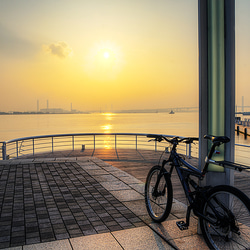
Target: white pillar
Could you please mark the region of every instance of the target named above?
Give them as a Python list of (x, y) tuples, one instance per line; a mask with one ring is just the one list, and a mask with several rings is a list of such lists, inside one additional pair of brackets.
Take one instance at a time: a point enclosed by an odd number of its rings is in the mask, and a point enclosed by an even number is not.
[[(231, 142), (220, 147), (221, 154), (216, 159), (234, 161), (234, 127), (235, 105), (235, 15), (235, 0), (199, 0), (199, 89), (199, 134), (200, 138), (199, 161), (200, 168), (204, 167), (204, 161), (211, 144), (206, 140), (203, 139), (203, 135), (208, 134), (216, 136), (230, 136)], [(207, 174), (206, 185), (227, 184), (233, 184), (233, 173), (231, 174), (230, 170), (211, 165), (209, 170), (212, 171)]]

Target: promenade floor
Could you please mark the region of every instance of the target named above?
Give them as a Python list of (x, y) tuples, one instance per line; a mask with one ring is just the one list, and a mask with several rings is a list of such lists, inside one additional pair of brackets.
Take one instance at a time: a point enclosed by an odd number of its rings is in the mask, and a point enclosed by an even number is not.
[(201, 235), (197, 235), (197, 219), (192, 217), (189, 229), (181, 232), (176, 225), (176, 221), (184, 219), (186, 214), (185, 199), (176, 178), (173, 178), (174, 194), (174, 201), (171, 213), (168, 219), (161, 224), (152, 223), (146, 211), (144, 199), (144, 184), (147, 173), (152, 164), (156, 164), (159, 157), (159, 152), (134, 151), (124, 150), (119, 151), (109, 150), (98, 150), (86, 152), (64, 152), (42, 155), (35, 157), (4, 161), (0, 161), (0, 249), (24, 250), (31, 249), (136, 249), (208, 249)]

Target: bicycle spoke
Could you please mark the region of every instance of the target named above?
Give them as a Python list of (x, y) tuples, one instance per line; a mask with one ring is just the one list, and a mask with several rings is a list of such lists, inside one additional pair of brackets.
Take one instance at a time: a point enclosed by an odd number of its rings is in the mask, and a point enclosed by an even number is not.
[(250, 221), (249, 200), (243, 193), (236, 189), (232, 187), (228, 186), (218, 186), (211, 192), (210, 196), (204, 206), (203, 210), (204, 215), (213, 220), (215, 222), (212, 224), (204, 220), (201, 220), (201, 225), (202, 231), (206, 240), (208, 244), (211, 248), (220, 249), (249, 249), (250, 245)]
[(172, 186), (171, 182), (169, 178), (165, 179), (165, 177), (161, 172), (161, 167), (159, 166), (154, 166), (150, 171), (147, 178), (145, 186), (145, 200), (147, 209), (150, 216), (153, 220), (157, 222), (161, 222), (166, 219), (170, 212), (172, 204)]

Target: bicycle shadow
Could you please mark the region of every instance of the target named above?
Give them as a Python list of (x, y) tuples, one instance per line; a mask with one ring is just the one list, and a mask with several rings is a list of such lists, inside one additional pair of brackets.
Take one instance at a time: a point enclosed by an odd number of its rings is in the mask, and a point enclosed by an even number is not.
[[(198, 224), (198, 220), (195, 218), (191, 217), (190, 220), (190, 225), (188, 229), (186, 230), (181, 230), (177, 227), (176, 222), (181, 220), (182, 219), (167, 220), (161, 223), (161, 224), (153, 222), (149, 224), (149, 227), (153, 230), (158, 234), (173, 247), (176, 249), (181, 249), (179, 250), (185, 249), (208, 250), (210, 250), (209, 249), (203, 238), (203, 236), (198, 234), (197, 232)], [(182, 220), (184, 219), (183, 217)]]

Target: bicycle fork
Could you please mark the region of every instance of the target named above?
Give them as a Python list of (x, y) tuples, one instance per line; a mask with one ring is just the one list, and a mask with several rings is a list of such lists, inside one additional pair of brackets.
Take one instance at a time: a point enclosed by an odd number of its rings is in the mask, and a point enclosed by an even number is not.
[(165, 194), (165, 185), (163, 189), (164, 190), (159, 190), (158, 192), (158, 188), (161, 178), (166, 174), (168, 174), (164, 168), (163, 167), (160, 171), (160, 172), (157, 177), (157, 180), (152, 193), (152, 196), (156, 198), (160, 196), (166, 195)]

